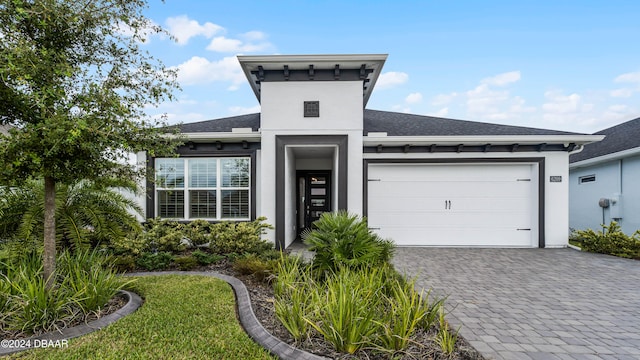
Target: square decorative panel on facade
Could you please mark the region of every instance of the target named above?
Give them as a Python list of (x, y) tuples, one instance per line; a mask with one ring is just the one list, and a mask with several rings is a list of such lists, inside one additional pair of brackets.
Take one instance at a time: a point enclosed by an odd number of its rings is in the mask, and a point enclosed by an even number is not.
[(319, 101), (304, 101), (304, 117), (319, 117)]

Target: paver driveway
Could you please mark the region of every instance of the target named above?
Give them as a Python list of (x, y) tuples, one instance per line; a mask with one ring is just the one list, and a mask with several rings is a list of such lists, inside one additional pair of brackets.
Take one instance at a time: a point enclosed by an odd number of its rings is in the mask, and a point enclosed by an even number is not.
[(393, 261), (395, 267), (411, 276), (418, 276), (417, 286), (427, 288), (432, 287), (436, 293), (449, 295), (447, 302), (449, 310), (455, 306), (448, 320), (456, 327), (462, 323), (461, 335), (489, 359), (640, 359), (640, 261), (622, 259), (604, 255), (585, 253), (570, 249), (478, 249), (446, 248), (398, 248)]

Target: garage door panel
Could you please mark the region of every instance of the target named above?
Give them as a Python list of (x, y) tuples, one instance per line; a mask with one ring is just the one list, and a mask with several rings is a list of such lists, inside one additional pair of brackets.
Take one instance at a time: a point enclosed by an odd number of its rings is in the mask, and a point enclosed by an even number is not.
[[(517, 212), (511, 211), (495, 211), (491, 213), (480, 210), (477, 211), (471, 211), (444, 213), (441, 211), (417, 211), (408, 213), (396, 211), (374, 212), (369, 215), (369, 219), (380, 219), (374, 222), (377, 227), (385, 228), (389, 226), (397, 226), (394, 224), (410, 223), (423, 225), (444, 227), (445, 226), (455, 229), (466, 225), (480, 223), (475, 227), (488, 229), (503, 226), (506, 222), (513, 229), (530, 226), (530, 213), (522, 211)], [(412, 225), (413, 228), (418, 225)]]
[[(401, 244), (407, 246), (458, 246), (481, 247), (531, 247), (530, 242), (531, 232), (525, 230), (517, 231), (510, 229), (462, 228), (454, 229), (446, 228), (425, 227), (412, 229), (402, 228), (389, 228), (377, 231), (382, 238), (393, 239), (401, 238), (407, 240)], [(490, 244), (485, 241), (487, 235), (493, 239)]]
[(400, 245), (457, 246), (499, 246), (530, 247), (538, 244), (532, 237), (532, 221), (536, 204), (532, 201), (537, 190), (532, 187), (533, 166), (529, 164), (483, 164), (479, 165), (419, 164), (369, 164), (368, 211), (369, 224), (382, 236), (391, 238)]

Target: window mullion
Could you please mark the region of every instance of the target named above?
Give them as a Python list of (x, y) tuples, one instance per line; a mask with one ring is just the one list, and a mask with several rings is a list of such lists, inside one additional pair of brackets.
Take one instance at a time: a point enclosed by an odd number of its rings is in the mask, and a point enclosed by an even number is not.
[(190, 219), (191, 215), (190, 202), (190, 191), (189, 193), (190, 179), (189, 177), (190, 175), (188, 159), (185, 158), (183, 161), (184, 161), (184, 170), (185, 174), (184, 187), (184, 207), (185, 205), (184, 216), (185, 220), (186, 220)]
[(222, 178), (221, 176), (222, 172), (221, 159), (219, 158), (217, 159), (216, 174), (216, 219), (219, 220), (222, 218), (222, 198), (221, 200), (222, 195), (221, 191), (222, 183)]

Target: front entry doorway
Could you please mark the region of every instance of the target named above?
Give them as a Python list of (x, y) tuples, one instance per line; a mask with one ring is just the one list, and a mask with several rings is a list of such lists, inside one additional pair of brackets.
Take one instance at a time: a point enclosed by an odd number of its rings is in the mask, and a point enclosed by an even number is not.
[(319, 219), (323, 212), (331, 211), (331, 171), (327, 170), (306, 170), (297, 172), (297, 221), (298, 237), (300, 237), (301, 233), (307, 229), (311, 228), (313, 222)]

